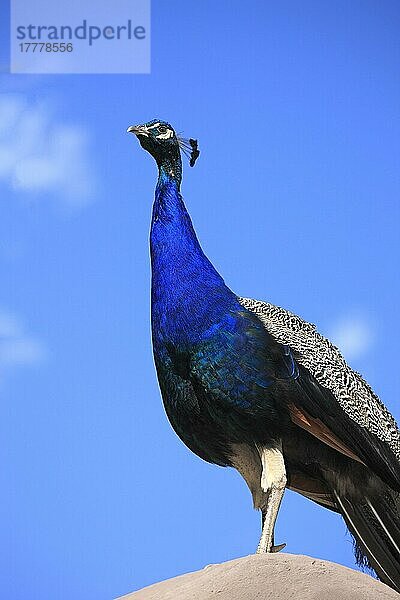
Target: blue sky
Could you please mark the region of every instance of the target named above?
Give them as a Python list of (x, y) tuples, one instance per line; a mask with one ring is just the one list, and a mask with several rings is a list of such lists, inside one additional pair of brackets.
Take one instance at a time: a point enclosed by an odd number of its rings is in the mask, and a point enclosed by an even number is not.
[[(151, 75), (23, 76), (7, 74), (7, 52), (4, 48), (0, 103), (0, 266), (2, 283), (0, 296), (1, 488), (1, 595), (17, 600), (109, 599), (159, 580), (253, 552), (259, 540), (260, 515), (252, 510), (250, 494), (238, 473), (206, 464), (189, 452), (172, 432), (163, 411), (152, 361), (149, 330), (149, 282), (148, 230), (156, 173), (154, 162), (125, 131), (128, 125), (156, 118), (167, 119), (180, 131), (199, 140), (201, 155), (194, 169), (185, 168), (183, 194), (205, 251), (233, 290), (240, 294), (273, 302), (298, 313), (340, 344), (353, 367), (361, 372), (399, 419), (398, 320), (400, 80), (399, 4), (391, 1), (217, 2), (152, 1), (152, 71)], [(340, 518), (289, 491), (279, 514), (276, 542), (287, 542), (287, 551), (325, 558), (353, 567), (351, 541)]]

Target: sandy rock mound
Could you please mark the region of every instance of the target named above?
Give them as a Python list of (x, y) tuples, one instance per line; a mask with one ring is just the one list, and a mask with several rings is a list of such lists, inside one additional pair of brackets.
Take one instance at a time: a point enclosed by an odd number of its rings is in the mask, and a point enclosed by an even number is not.
[(223, 600), (378, 600), (400, 600), (400, 595), (383, 584), (366, 575), (336, 564), (308, 557), (280, 553), (282, 554), (252, 555), (220, 564), (211, 565), (200, 571), (190, 573), (155, 584), (133, 593), (123, 596), (123, 600), (208, 600), (212, 599)]

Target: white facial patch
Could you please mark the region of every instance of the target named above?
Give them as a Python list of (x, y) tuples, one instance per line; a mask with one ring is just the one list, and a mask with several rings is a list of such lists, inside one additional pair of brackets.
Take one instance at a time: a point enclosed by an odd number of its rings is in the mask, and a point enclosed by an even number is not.
[(168, 129), (167, 132), (160, 134), (157, 137), (156, 135), (157, 139), (167, 139), (171, 138), (174, 134), (172, 130), (170, 129)]

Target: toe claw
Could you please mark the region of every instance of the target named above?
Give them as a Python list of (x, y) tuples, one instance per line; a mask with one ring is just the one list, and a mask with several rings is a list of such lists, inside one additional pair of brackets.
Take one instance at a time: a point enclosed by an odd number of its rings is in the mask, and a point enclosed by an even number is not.
[(271, 546), (270, 551), (271, 553), (275, 553), (279, 552), (284, 548), (286, 547), (286, 543), (282, 543), (282, 544)]

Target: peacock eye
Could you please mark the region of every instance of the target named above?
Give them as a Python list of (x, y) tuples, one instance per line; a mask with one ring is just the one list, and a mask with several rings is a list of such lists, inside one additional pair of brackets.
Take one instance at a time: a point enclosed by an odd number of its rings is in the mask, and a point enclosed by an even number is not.
[(160, 133), (166, 133), (167, 131), (167, 127), (165, 126), (159, 126), (159, 128), (158, 128)]

